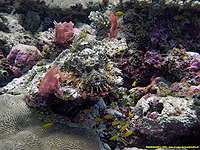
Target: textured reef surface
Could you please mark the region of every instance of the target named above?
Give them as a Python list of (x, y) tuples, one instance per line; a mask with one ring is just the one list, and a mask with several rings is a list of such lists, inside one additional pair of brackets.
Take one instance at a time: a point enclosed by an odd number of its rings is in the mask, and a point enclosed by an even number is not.
[(142, 149), (148, 146), (199, 146), (200, 128), (200, 3), (196, 1), (139, 1), (108, 0), (94, 1), (32, 0), (28, 1), (24, 0), (1, 0), (0, 5), (0, 134), (0, 150), (13, 149), (41, 150), (70, 149), (95, 150)]

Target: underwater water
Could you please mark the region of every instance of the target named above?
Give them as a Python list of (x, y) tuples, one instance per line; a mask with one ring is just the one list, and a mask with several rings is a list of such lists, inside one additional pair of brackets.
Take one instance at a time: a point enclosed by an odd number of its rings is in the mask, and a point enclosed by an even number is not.
[(0, 0), (0, 150), (16, 150), (20, 149), (31, 150), (116, 150), (149, 149), (200, 149), (200, 137), (200, 2), (195, 0), (181, 1), (159, 0), (155, 1), (143, 0), (81, 0), (77, 1), (69, 0)]

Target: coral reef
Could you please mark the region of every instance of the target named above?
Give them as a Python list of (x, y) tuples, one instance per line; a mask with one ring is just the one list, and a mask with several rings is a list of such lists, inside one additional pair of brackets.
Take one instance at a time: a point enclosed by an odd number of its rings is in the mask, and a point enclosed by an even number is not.
[[(193, 105), (193, 99), (189, 99), (170, 97), (158, 97), (154, 95), (148, 95), (139, 100), (135, 108), (135, 118), (137, 118), (135, 123), (137, 124), (136, 127), (145, 137), (148, 142), (146, 143), (150, 144), (154, 143), (155, 144), (161, 144), (168, 145), (172, 143), (176, 138), (176, 144), (183, 144), (188, 140), (183, 138), (189, 136), (193, 137), (190, 141), (195, 143), (195, 137), (198, 136), (198, 132), (195, 133), (190, 131), (194, 130), (198, 131), (198, 127), (199, 121), (197, 115), (195, 114), (195, 110), (191, 109)], [(177, 132), (178, 129), (181, 132)]]
[[(177, 3), (166, 1), (153, 2), (147, 1), (116, 2), (104, 0), (99, 2), (91, 2), (87, 4), (81, 1), (84, 5), (78, 4), (72, 6), (72, 1), (40, 1), (31, 0), (30, 4), (23, 0), (14, 3), (3, 1), (2, 5), (12, 5), (13, 11), (9, 14), (0, 12), (0, 87), (0, 97), (12, 95), (21, 95), (24, 101), (18, 104), (13, 103), (12, 108), (15, 104), (22, 111), (19, 106), (27, 104), (24, 108), (33, 112), (28, 115), (28, 119), (34, 116), (44, 123), (41, 128), (48, 128), (72, 125), (92, 129), (98, 134), (101, 149), (122, 149), (130, 147), (136, 147), (143, 148), (148, 145), (199, 145), (200, 130), (200, 104), (199, 100), (200, 94), (200, 38), (199, 32), (200, 24), (199, 7), (195, 2), (178, 1)], [(12, 141), (20, 135), (33, 137), (32, 133), (25, 132), (7, 139)], [(52, 5), (60, 6), (56, 10)], [(3, 134), (8, 135), (6, 129)]]

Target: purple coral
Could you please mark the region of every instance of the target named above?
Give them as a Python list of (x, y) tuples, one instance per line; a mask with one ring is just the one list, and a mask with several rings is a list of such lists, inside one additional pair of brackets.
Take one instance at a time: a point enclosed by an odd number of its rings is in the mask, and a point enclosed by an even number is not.
[[(153, 48), (166, 48), (166, 45), (167, 47), (171, 45), (171, 46), (174, 46), (174, 43), (168, 43), (169, 42), (168, 40), (169, 40), (169, 32), (167, 28), (161, 25), (156, 25), (152, 28), (152, 31), (150, 32), (150, 40), (151, 40), (151, 44), (152, 44)], [(170, 44), (173, 44), (173, 45)], [(169, 45), (168, 45), (169, 44)]]
[(192, 59), (190, 66), (187, 68), (192, 71), (196, 71), (200, 70), (200, 60), (196, 59), (194, 59), (193, 61)]
[(8, 56), (7, 57), (8, 63), (9, 61), (10, 68), (13, 72), (14, 75), (18, 77), (22, 75), (22, 73), (27, 71), (28, 70), (34, 65), (35, 65), (40, 58), (41, 58), (41, 54), (39, 50), (36, 47), (22, 44), (17, 44), (19, 45), (14, 46), (11, 50)]
[(144, 60), (145, 65), (149, 65), (154, 67), (158, 69), (161, 68), (162, 65), (164, 60), (161, 55), (162, 54), (160, 54), (156, 52), (147, 51), (145, 55)]
[(58, 44), (63, 44), (69, 42), (71, 42), (74, 36), (74, 25), (70, 20), (69, 24), (68, 22), (60, 23), (55, 23), (55, 42)]

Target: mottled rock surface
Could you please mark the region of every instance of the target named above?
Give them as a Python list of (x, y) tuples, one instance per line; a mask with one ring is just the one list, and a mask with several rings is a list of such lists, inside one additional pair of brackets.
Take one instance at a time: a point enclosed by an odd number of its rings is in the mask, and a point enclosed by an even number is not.
[(27, 32), (25, 30), (20, 24), (20, 19), (18, 15), (15, 16), (13, 15), (8, 14), (0, 13), (0, 17), (2, 14), (4, 22), (3, 20), (4, 26), (5, 24), (7, 28), (7, 32), (5, 32), (5, 29), (1, 30), (0, 31), (0, 48), (7, 52), (4, 53), (8, 53), (9, 51), (12, 47), (13, 46), (18, 44), (22, 44), (35, 45), (35, 41), (31, 34), (30, 34)]
[[(194, 109), (194, 99), (190, 98), (167, 97), (158, 97), (154, 95), (145, 96), (139, 100), (135, 108), (135, 112), (136, 114), (135, 118), (137, 119), (136, 127), (141, 134), (145, 135), (148, 145), (162, 145), (160, 144), (169, 145), (178, 144), (191, 143), (195, 142), (195, 137), (198, 137), (200, 132), (199, 131), (200, 123), (196, 113), (198, 109)], [(193, 139), (190, 137), (194, 137)]]

